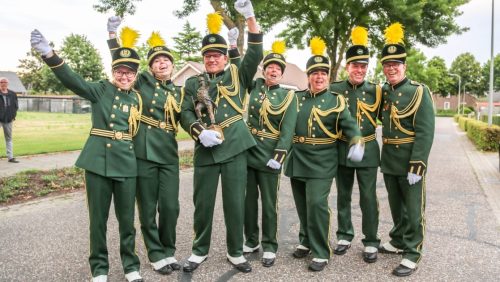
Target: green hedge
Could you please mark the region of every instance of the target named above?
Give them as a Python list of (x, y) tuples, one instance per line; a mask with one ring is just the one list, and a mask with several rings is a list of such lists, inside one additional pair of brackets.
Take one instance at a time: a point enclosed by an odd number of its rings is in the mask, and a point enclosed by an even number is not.
[[(500, 127), (500, 116), (493, 116), (492, 120), (492, 124), (499, 125)], [(488, 121), (488, 115), (482, 115), (481, 117), (481, 121), (485, 122), (486, 124)]]
[(458, 123), (461, 129), (467, 132), (467, 136), (475, 143), (478, 149), (488, 151), (498, 151), (500, 142), (500, 126), (494, 125), (490, 127), (487, 123), (466, 117), (457, 116), (453, 117), (458, 121)]
[(445, 117), (451, 117), (455, 115), (456, 114), (456, 110), (450, 110), (438, 109), (436, 112), (436, 116)]

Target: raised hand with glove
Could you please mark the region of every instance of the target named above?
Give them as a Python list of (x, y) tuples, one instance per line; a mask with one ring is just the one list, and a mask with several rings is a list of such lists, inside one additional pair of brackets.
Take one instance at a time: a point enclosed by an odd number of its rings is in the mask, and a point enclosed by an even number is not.
[(251, 17), (255, 17), (253, 6), (250, 0), (237, 0), (234, 6), (235, 8), (238, 12), (239, 13), (247, 19)]
[(270, 159), (267, 163), (266, 165), (271, 168), (277, 170), (279, 170), (281, 168), (281, 164), (277, 161), (273, 159)]
[(212, 147), (220, 144), (224, 141), (220, 138), (220, 133), (214, 130), (210, 130), (206, 129), (202, 131), (198, 137), (201, 143), (204, 147)]
[(237, 40), (239, 36), (239, 31), (237, 27), (234, 27), (228, 31), (228, 38), (230, 47), (233, 48), (237, 46)]
[(408, 181), (410, 185), (413, 185), (419, 182), (422, 178), (422, 176), (409, 172), (407, 178)]
[(112, 16), (108, 18), (107, 26), (107, 30), (110, 35), (110, 37), (112, 36), (116, 37), (116, 34), (119, 26), (120, 26), (122, 19), (118, 16)]
[(362, 142), (357, 142), (357, 143), (351, 146), (349, 150), (347, 158), (352, 161), (355, 162), (360, 162), (362, 161), (365, 149), (364, 143)]
[(30, 40), (32, 48), (42, 55), (45, 56), (49, 55), (53, 50), (49, 43), (41, 33), (41, 32), (36, 29), (31, 32), (31, 38)]

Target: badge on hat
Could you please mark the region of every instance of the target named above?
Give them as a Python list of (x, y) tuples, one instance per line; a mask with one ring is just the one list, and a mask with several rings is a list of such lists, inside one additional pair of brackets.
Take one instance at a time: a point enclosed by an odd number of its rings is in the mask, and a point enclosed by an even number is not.
[(123, 57), (130, 57), (131, 53), (130, 50), (125, 49), (120, 51), (120, 56)]
[(356, 52), (358, 55), (362, 55), (363, 54), (363, 50), (360, 48), (358, 48)]
[(209, 37), (208, 41), (211, 43), (215, 43), (216, 42), (216, 38), (214, 37)]
[(396, 46), (389, 46), (387, 50), (388, 50), (388, 53), (392, 54), (396, 52), (397, 50)]
[(315, 57), (314, 60), (317, 64), (318, 63), (322, 62), (322, 58), (318, 56), (319, 57)]

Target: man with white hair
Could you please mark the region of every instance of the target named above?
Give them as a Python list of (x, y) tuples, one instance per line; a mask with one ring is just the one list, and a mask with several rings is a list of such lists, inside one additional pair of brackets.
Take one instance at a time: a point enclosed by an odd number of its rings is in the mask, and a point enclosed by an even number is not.
[(0, 99), (0, 125), (3, 129), (6, 146), (6, 153), (9, 163), (18, 163), (19, 161), (14, 158), (13, 151), (12, 130), (13, 122), (16, 118), (18, 107), (17, 94), (7, 88), (9, 83), (8, 79), (4, 77), (0, 77), (0, 91), (2, 99)]

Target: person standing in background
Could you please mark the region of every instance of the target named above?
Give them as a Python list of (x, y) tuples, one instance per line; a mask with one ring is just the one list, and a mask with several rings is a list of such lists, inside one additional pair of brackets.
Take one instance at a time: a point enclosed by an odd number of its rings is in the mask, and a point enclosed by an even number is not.
[(18, 101), (16, 93), (8, 89), (8, 85), (9, 83), (8, 79), (4, 77), (0, 77), (0, 92), (1, 96), (0, 103), (0, 125), (3, 129), (6, 146), (6, 155), (9, 163), (19, 163), (19, 161), (14, 158), (13, 147), (12, 133), (13, 129), (13, 122), (16, 118), (18, 107)]

